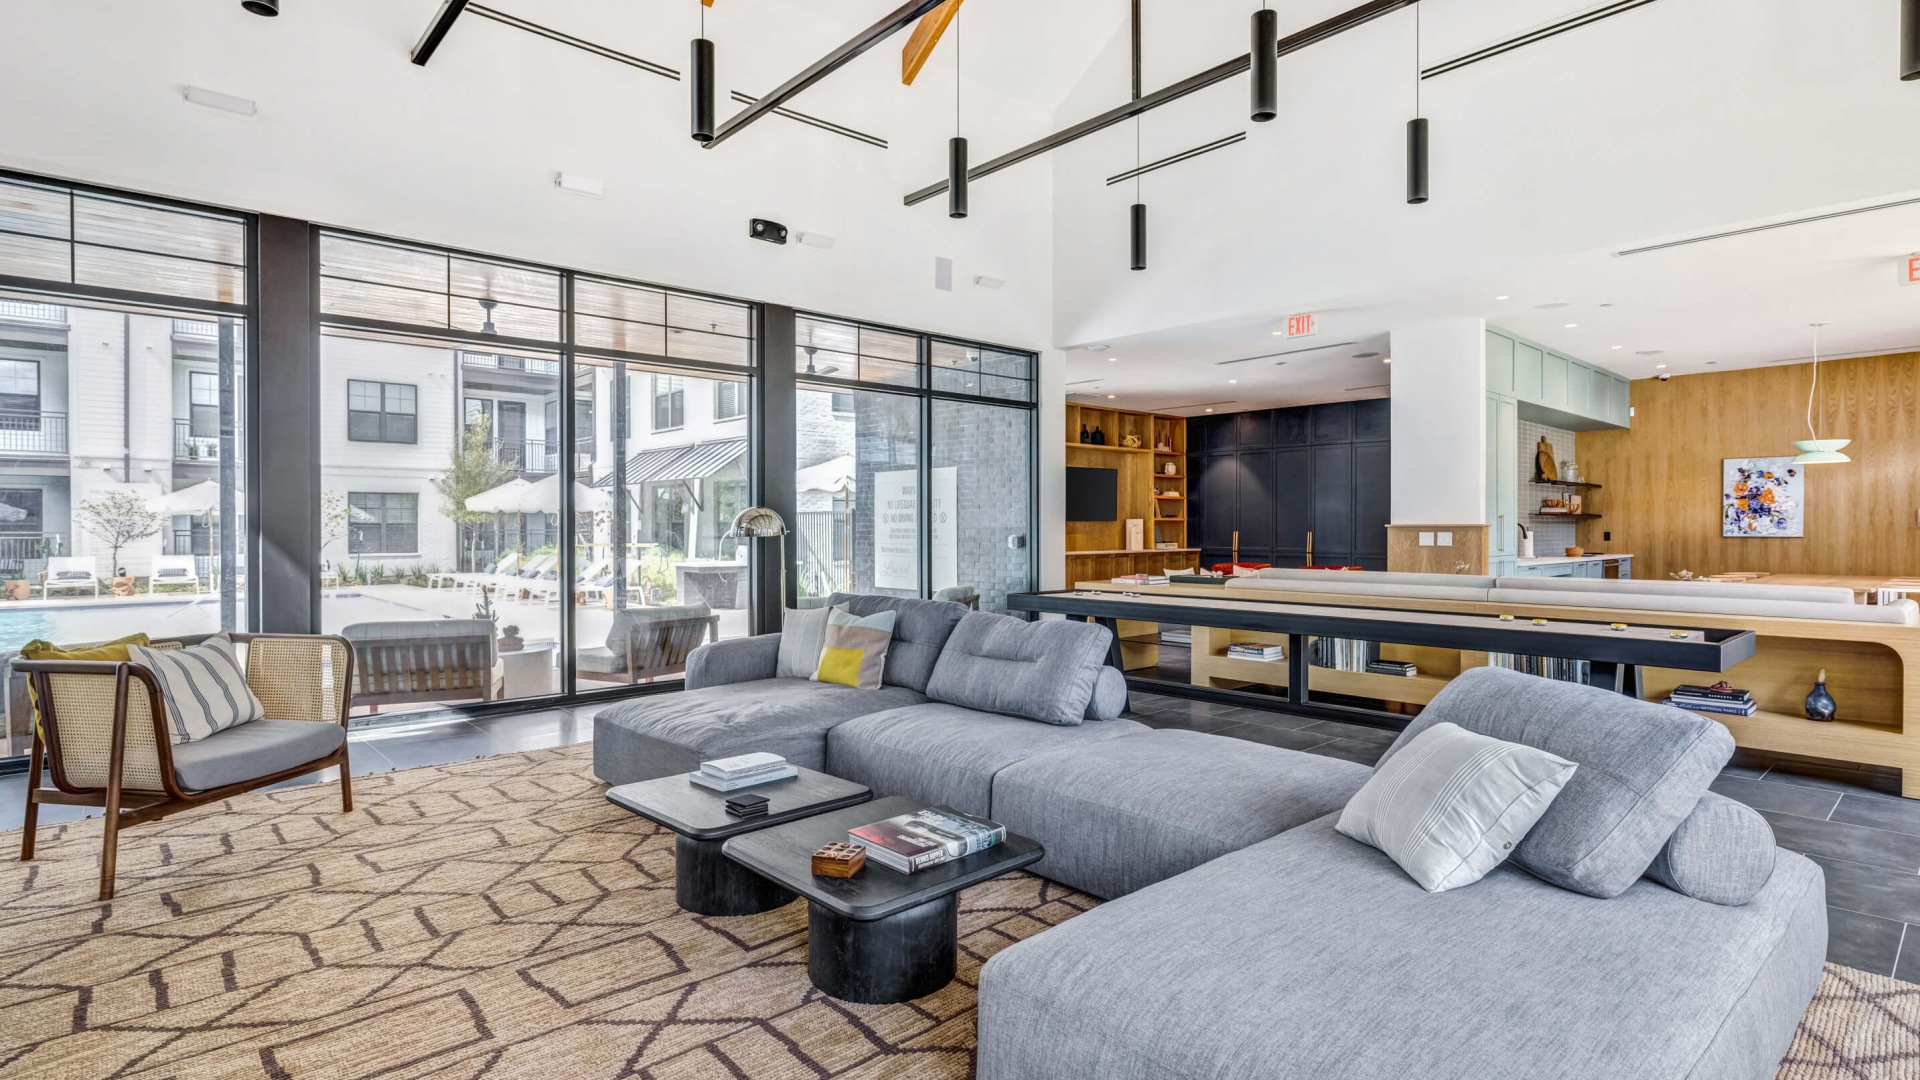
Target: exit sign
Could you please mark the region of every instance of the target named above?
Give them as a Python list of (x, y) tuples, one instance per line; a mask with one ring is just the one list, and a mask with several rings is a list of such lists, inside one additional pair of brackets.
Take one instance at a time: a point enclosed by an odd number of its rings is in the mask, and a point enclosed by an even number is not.
[(1920, 284), (1920, 252), (1905, 257), (1901, 264), (1901, 285), (1913, 285)]
[[(1290, 339), (1294, 338), (1307, 337), (1317, 334), (1318, 329), (1317, 318), (1313, 313), (1290, 315), (1286, 322), (1286, 337)], [(1920, 256), (1915, 256), (1914, 261), (1920, 262)]]

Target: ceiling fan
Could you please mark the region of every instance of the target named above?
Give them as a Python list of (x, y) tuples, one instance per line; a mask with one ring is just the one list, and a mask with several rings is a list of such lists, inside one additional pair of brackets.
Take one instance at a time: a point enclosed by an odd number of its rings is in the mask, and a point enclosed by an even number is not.
[(823, 367), (816, 367), (815, 358), (817, 348), (811, 345), (802, 347), (808, 358), (804, 374), (811, 376), (830, 376), (838, 371), (838, 367), (834, 365), (827, 365)]

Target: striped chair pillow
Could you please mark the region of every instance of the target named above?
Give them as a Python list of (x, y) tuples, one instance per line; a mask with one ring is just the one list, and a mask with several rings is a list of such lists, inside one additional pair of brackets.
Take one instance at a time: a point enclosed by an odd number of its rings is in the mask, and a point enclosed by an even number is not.
[(158, 683), (169, 720), (171, 741), (175, 745), (205, 739), (220, 731), (262, 718), (265, 710), (249, 686), (230, 637), (218, 635), (190, 648), (167, 650), (131, 645), (127, 648), (130, 659), (151, 671)]

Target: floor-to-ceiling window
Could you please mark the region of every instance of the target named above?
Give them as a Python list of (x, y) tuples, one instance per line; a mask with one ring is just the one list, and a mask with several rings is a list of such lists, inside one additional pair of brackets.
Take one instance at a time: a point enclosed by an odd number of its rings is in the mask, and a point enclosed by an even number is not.
[[(0, 292), (0, 655), (38, 639), (80, 644), (142, 632), (157, 638), (247, 629), (247, 394), (250, 223), (241, 216), (30, 180), (0, 179), (0, 274), (22, 286)], [(3, 755), (24, 753), (31, 720), (10, 701)]]
[(801, 381), (796, 398), (796, 592), (802, 599), (843, 592), (976, 597), (985, 609), (1003, 609), (1006, 595), (1032, 586), (1034, 356), (815, 316), (800, 316), (796, 321), (796, 367)]
[(749, 384), (754, 358), (752, 309), (749, 305), (581, 275), (574, 280), (576, 511), (574, 548), (581, 573), (574, 604), (576, 688), (582, 691), (680, 679), (687, 653), (702, 642), (750, 634), (750, 547), (729, 534), (734, 516), (751, 504)]

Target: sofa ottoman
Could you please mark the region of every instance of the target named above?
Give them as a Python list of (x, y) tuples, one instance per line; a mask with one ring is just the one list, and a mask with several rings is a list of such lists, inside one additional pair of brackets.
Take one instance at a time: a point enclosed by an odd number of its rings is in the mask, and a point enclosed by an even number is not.
[(1002, 770), (1035, 755), (1062, 750), (1073, 752), (1114, 740), (1136, 737), (1150, 730), (1136, 721), (1116, 720), (1064, 726), (982, 712), (946, 703), (928, 703), (859, 717), (836, 726), (828, 733), (827, 772), (871, 787), (878, 796), (897, 795), (950, 806), (967, 813), (992, 817), (993, 778)]
[(1781, 850), (1772, 878), (1749, 903), (1737, 907), (1701, 902), (1646, 879), (1605, 901), (1562, 889), (1505, 864), (1471, 886), (1430, 895), (1379, 851), (1337, 833), (1332, 814), (1105, 905), (1000, 952), (983, 966), (979, 987), (979, 1080), (1037, 1080), (1073, 1076), (1121, 1080), (1251, 1080), (1771, 1080), (1821, 977), (1827, 941), (1823, 874), (1809, 859)]
[(593, 751), (595, 776), (610, 784), (623, 784), (695, 771), (701, 761), (753, 752), (781, 754), (794, 765), (826, 772), (827, 730), (852, 718), (925, 702), (924, 695), (908, 687), (888, 685), (869, 691), (800, 679), (768, 678), (632, 699), (606, 708), (595, 716)]
[(1011, 831), (1039, 840), (1046, 848), (1045, 858), (1031, 868), (1034, 873), (1106, 899), (1120, 897), (1340, 809), (1371, 776), (1371, 770), (1355, 763), (1215, 735), (1169, 729), (1043, 754), (1013, 764), (994, 775), (992, 790), (993, 816)]

